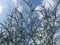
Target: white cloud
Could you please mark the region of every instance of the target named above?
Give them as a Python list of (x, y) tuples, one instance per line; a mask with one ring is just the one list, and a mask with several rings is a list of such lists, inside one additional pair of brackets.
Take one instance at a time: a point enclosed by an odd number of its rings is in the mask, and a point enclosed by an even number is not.
[(53, 39), (60, 38), (60, 31), (56, 33), (55, 34)]
[(16, 6), (17, 4), (17, 0), (11, 0), (13, 1)]
[[(46, 9), (51, 8), (49, 9), (53, 9), (50, 7), (53, 6), (52, 7), (56, 4), (54, 2), (56, 1), (50, 0), (43, 0), (42, 4), (37, 6), (35, 9), (35, 10), (40, 10), (40, 11), (44, 9), (40, 6), (42, 5), (45, 6)], [(43, 17), (43, 15), (39, 12), (37, 11), (37, 12), (39, 15), (39, 19), (42, 19)], [(50, 6), (50, 5), (51, 5), (51, 6)]]
[(7, 5), (4, 5), (4, 8), (7, 8)]
[[(51, 7), (49, 6), (51, 5), (53, 6), (54, 5), (54, 1), (52, 0), (43, 0), (43, 4), (41, 5), (43, 5), (47, 8)], [(49, 4), (50, 4), (50, 5), (49, 5)]]
[(0, 13), (2, 13), (3, 8), (4, 7), (0, 5)]
[(43, 17), (42, 13), (40, 12), (38, 12), (44, 9), (39, 5), (34, 9), (36, 10), (40, 10), (38, 11), (37, 12), (39, 15), (39, 19), (42, 19)]
[(12, 0), (17, 8), (18, 11), (22, 13), (22, 6), (16, 1), (18, 0)]
[(30, 18), (27, 20), (30, 21)]

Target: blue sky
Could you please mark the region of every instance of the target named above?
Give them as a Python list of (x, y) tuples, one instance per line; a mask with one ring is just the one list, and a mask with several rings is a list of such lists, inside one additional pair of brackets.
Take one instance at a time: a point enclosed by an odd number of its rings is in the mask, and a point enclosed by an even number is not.
[[(17, 3), (21, 4), (23, 8), (23, 9), (26, 9), (27, 8), (27, 5), (22, 0), (0, 0), (0, 22), (2, 22), (5, 21), (6, 17), (9, 14), (9, 9), (13, 9), (16, 6)], [(47, 8), (49, 7), (49, 5), (47, 1), (49, 1), (49, 3), (51, 3), (51, 5), (53, 4), (54, 6), (55, 2), (52, 1), (52, 0), (44, 0), (44, 1), (43, 0), (33, 0), (33, 7), (35, 7), (41, 4), (43, 5), (45, 4), (45, 6)], [(39, 7), (37, 9), (40, 9)], [(29, 0), (32, 1), (32, 0)], [(59, 33), (60, 33), (60, 30)], [(28, 10), (27, 10), (28, 11)], [(60, 12), (59, 13), (60, 13)], [(25, 13), (24, 13), (25, 14)], [(25, 15), (26, 16), (26, 15)], [(59, 29), (58, 29), (59, 30)]]
[(0, 15), (0, 22), (5, 20), (6, 16), (9, 12), (9, 8), (10, 9), (14, 8), (14, 2), (13, 4), (12, 0), (0, 0), (0, 8), (1, 6)]
[[(26, 5), (23, 4), (25, 3), (21, 0), (0, 0), (0, 22), (4, 21), (6, 17), (6, 16), (9, 12), (9, 9), (13, 9), (16, 5), (16, 3), (20, 3), (20, 4), (24, 6), (25, 9)], [(39, 1), (36, 0), (31, 0), (31, 3), (33, 1), (33, 7), (35, 7), (40, 4), (41, 4), (41, 1), (43, 0), (37, 0)], [(17, 1), (18, 2), (16, 2), (16, 1)]]
[[(9, 9), (13, 9), (16, 5), (18, 3), (22, 5), (23, 9), (26, 9), (27, 7), (27, 5), (21, 0), (0, 0), (0, 22), (3, 21), (7, 14), (9, 13)], [(35, 7), (43, 3), (44, 5), (46, 2), (46, 6), (44, 7), (49, 7), (48, 2), (49, 1), (49, 3), (53, 4), (53, 1), (52, 0), (30, 0), (32, 2), (33, 1), (32, 6), (33, 7)], [(28, 0), (26, 0), (28, 1), (30, 1)]]
[[(13, 9), (16, 5), (17, 3), (21, 4), (22, 8), (25, 10), (28, 8), (26, 4), (21, 0), (0, 0), (0, 22), (6, 21), (5, 20), (10, 11), (9, 10), (9, 9)], [(50, 7), (49, 6), (48, 2), (52, 5), (54, 5), (56, 3), (52, 1), (54, 0), (30, 0), (32, 2), (33, 1), (32, 6), (34, 7), (38, 6), (37, 7), (36, 9), (40, 10), (42, 8), (39, 8), (40, 3), (41, 5), (45, 5), (46, 8)], [(26, 15), (25, 14), (27, 13), (23, 13), (26, 18)], [(42, 17), (40, 13), (39, 12), (40, 16), (41, 17)], [(28, 1), (30, 1), (28, 0), (26, 0)], [(27, 9), (27, 11), (28, 11), (28, 10)]]

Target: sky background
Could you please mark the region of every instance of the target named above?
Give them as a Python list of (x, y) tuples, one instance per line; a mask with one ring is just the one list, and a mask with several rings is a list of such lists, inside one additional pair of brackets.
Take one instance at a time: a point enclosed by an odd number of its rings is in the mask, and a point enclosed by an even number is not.
[[(0, 22), (1, 22), (5, 19), (7, 14), (9, 14), (9, 9), (13, 9), (16, 5), (18, 3), (22, 5), (22, 7), (25, 7), (22, 9), (26, 9), (27, 6), (26, 6), (22, 0), (0, 0)], [(32, 5), (34, 7), (39, 6), (37, 5), (44, 4), (42, 5), (46, 4), (45, 8), (46, 6), (48, 9), (49, 6), (47, 2), (49, 1), (49, 3), (53, 4), (53, 1), (51, 0), (37, 0), (39, 1), (35, 0), (31, 0), (29, 1), (33, 2)], [(30, 0), (28, 0), (26, 0), (28, 1)]]
[[(27, 8), (27, 5), (22, 0), (0, 0), (0, 22), (6, 21), (5, 20), (10, 11), (9, 11), (9, 9), (14, 9), (14, 7), (18, 6), (16, 4), (21, 4), (22, 7), (22, 10), (21, 10), (22, 11), (23, 9), (26, 9)], [(30, 0), (32, 2), (33, 1), (33, 4), (32, 5), (33, 7), (36, 7), (37, 6), (37, 8), (36, 9), (38, 9), (38, 10), (41, 9), (39, 8), (39, 5), (45, 5), (46, 8), (49, 8), (49, 4), (48, 3), (50, 3), (53, 6), (56, 3), (54, 0)], [(20, 9), (18, 9), (19, 11)], [(27, 0), (28, 1), (28, 0)], [(25, 14), (25, 13), (24, 13)], [(26, 15), (25, 15), (26, 16)], [(42, 17), (42, 16), (41, 16)]]
[[(26, 9), (24, 8), (28, 6), (24, 5), (24, 2), (21, 0), (0, 0), (0, 22), (4, 21), (6, 17), (6, 15), (10, 14), (9, 13), (9, 9), (13, 9), (16, 5), (18, 3), (22, 5), (23, 5), (24, 9)], [(34, 4), (33, 2), (33, 7), (34, 7), (39, 4), (41, 4), (41, 0), (37, 1), (38, 0), (33, 0)], [(31, 1), (32, 3), (32, 0)]]
[(0, 22), (3, 21), (5, 20), (3, 19), (5, 19), (7, 14), (9, 13), (9, 9), (15, 8), (14, 7), (15, 5), (13, 1), (11, 0), (0, 0)]

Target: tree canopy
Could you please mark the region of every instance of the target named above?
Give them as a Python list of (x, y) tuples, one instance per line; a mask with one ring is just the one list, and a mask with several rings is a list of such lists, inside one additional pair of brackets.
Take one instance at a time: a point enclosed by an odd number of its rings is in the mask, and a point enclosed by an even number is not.
[[(10, 10), (10, 14), (8, 14), (6, 21), (4, 23), (0, 23), (0, 31), (1, 29), (0, 34), (0, 45), (4, 44), (5, 45), (57, 45), (57, 41), (58, 43), (60, 40), (59, 41), (60, 37), (58, 36), (59, 37), (54, 37), (54, 36), (56, 33), (57, 29), (59, 29), (60, 27), (60, 15), (58, 13), (59, 9), (58, 9), (60, 5), (60, 1), (57, 2), (56, 5), (55, 4), (53, 8), (49, 3), (50, 7), (48, 9), (44, 8), (46, 7), (42, 5), (38, 7), (40, 7), (41, 8), (37, 10), (36, 8), (37, 6), (33, 8), (32, 6), (32, 2), (31, 4), (30, 1), (23, 0), (28, 7), (24, 12), (24, 9), (21, 13), (20, 11), (17, 5), (17, 7), (16, 7), (12, 10)], [(41, 17), (42, 14), (42, 19)], [(58, 44), (60, 44), (59, 42)]]

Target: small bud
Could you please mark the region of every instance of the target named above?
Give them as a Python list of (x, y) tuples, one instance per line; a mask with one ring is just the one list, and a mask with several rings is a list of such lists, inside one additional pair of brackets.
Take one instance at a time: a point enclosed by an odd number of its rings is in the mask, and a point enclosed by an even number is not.
[(17, 7), (18, 12), (22, 13), (22, 7), (19, 3)]

